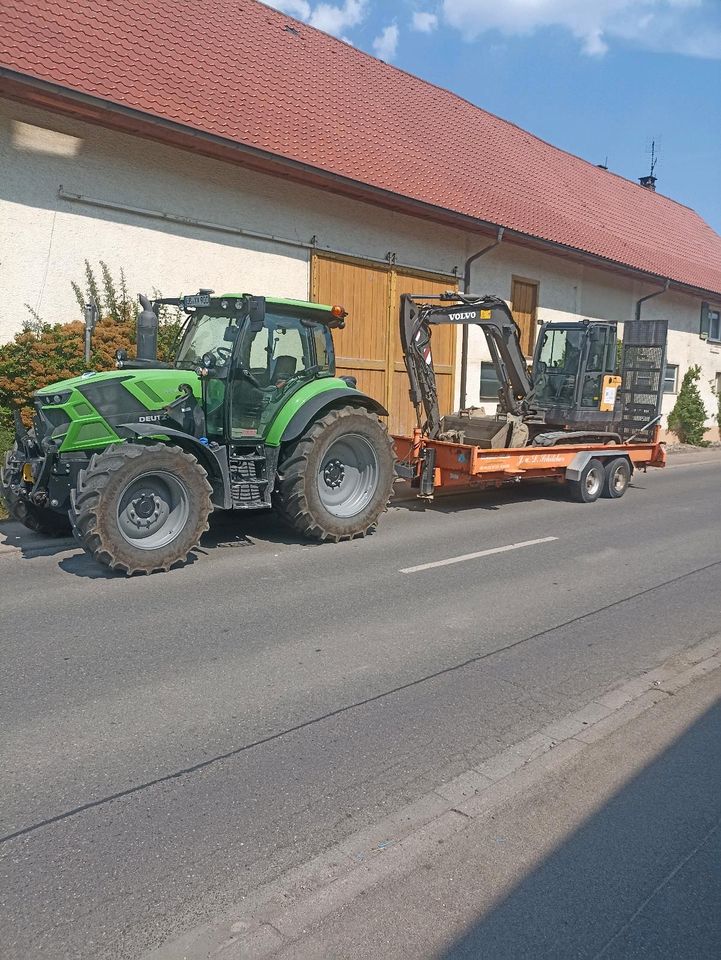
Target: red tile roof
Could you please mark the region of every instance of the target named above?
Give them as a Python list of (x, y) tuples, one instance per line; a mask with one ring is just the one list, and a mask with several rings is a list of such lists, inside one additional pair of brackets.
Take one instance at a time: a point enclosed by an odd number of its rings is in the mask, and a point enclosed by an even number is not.
[(5, 0), (0, 46), (0, 67), (301, 163), (315, 169), (602, 258), (696, 288), (721, 293), (721, 239), (693, 210), (571, 155), (457, 97), (252, 0), (25, 0)]

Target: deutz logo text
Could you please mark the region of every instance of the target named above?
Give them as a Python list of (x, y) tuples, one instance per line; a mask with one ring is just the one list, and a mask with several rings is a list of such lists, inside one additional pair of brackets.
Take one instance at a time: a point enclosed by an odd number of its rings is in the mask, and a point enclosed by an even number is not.
[(165, 419), (164, 415), (148, 415), (146, 416), (142, 416), (138, 417), (138, 422), (158, 422)]

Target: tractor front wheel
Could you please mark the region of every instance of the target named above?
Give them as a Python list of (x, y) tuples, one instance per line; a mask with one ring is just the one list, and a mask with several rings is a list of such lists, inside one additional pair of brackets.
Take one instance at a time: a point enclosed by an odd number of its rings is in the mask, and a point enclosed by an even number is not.
[(348, 406), (330, 411), (311, 425), (303, 436), (283, 453), (279, 467), (279, 478), (275, 496), (275, 506), (286, 523), (302, 536), (321, 541), (336, 542), (364, 536), (374, 529), (390, 498), (394, 476), (394, 459), (391, 442), (386, 429), (375, 416), (364, 409)]
[(102, 453), (93, 456), (87, 468), (79, 474), (77, 487), (73, 494), (70, 514), (75, 534), (83, 547), (95, 560), (111, 569), (129, 574), (168, 571), (173, 565), (186, 561), (208, 527), (208, 516), (212, 509), (210, 495), (212, 490), (205, 471), (194, 457), (175, 446), (156, 444), (147, 446), (127, 443), (110, 447)]

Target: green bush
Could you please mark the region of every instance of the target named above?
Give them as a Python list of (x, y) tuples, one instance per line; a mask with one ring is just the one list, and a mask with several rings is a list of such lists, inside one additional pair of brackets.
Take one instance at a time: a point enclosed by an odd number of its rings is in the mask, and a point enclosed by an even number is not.
[(668, 418), (669, 429), (676, 434), (681, 442), (699, 446), (704, 445), (704, 437), (707, 414), (698, 387), (702, 371), (698, 365), (694, 365), (685, 373), (676, 403)]
[(720, 437), (721, 435), (721, 391), (718, 386), (718, 381), (711, 380), (710, 383), (711, 390), (716, 398), (716, 407), (715, 418), (719, 429)]
[[(72, 284), (80, 308), (91, 297), (97, 301), (101, 317), (93, 333), (90, 364), (84, 361), (84, 325), (81, 320), (52, 324), (46, 322), (29, 307), (30, 318), (10, 342), (0, 346), (0, 407), (9, 410), (19, 407), (25, 422), (29, 427), (32, 413), (30, 399), (33, 392), (53, 382), (81, 374), (87, 369), (104, 370), (114, 369), (116, 349), (126, 349), (131, 356), (134, 351), (137, 306), (128, 294), (124, 273), (120, 270), (120, 281), (116, 284), (106, 264), (100, 263), (102, 280), (99, 285), (91, 265), (85, 261), (85, 290), (77, 283)], [(180, 325), (180, 312), (166, 309), (160, 312), (158, 351), (160, 359), (169, 359)]]

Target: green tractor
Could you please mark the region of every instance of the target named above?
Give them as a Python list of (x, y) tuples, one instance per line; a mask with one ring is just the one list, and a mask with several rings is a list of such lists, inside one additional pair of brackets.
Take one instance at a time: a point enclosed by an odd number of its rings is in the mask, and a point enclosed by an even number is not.
[[(82, 547), (101, 564), (126, 574), (159, 572), (186, 561), (206, 530), (211, 510), (276, 510), (295, 533), (319, 541), (341, 541), (372, 532), (388, 502), (393, 483), (394, 459), (390, 438), (379, 417), (388, 413), (378, 402), (356, 389), (354, 378), (336, 377), (332, 329), (345, 326), (344, 309), (299, 301), (232, 294), (216, 297), (208, 289), (193, 296), (150, 301), (141, 295), (136, 360), (119, 350), (117, 371), (90, 372), (35, 392), (34, 428), (27, 432), (17, 417), (17, 438), (0, 474), (0, 492), (12, 515), (32, 529), (52, 534), (71, 527)], [(164, 303), (180, 307), (185, 316), (172, 364), (157, 361), (158, 311)]]

